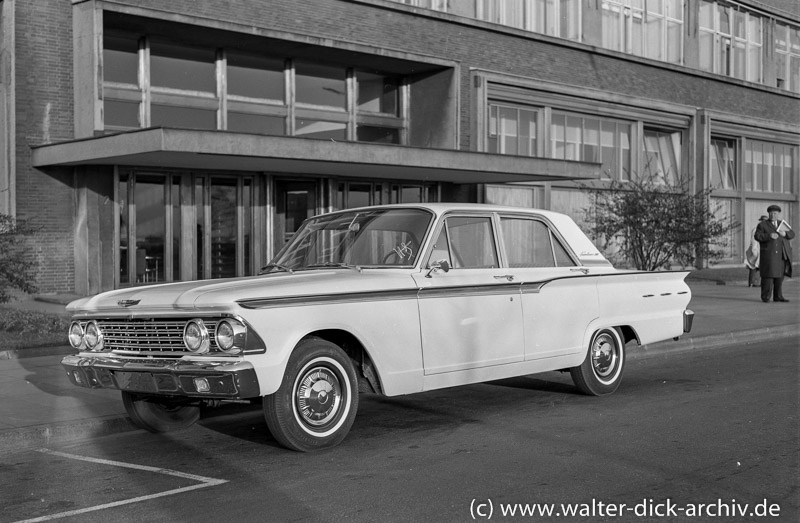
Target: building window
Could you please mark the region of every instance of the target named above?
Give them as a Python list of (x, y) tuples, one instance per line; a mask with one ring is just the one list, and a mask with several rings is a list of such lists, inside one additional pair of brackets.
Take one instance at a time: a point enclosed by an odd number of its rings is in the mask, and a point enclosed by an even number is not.
[(550, 137), (552, 158), (600, 163), (603, 177), (621, 180), (629, 179), (631, 162), (631, 124), (626, 122), (553, 112), (551, 119)]
[(385, 204), (437, 202), (438, 198), (438, 186), (434, 184), (405, 184), (381, 182), (357, 181), (340, 181), (337, 186), (333, 202), (335, 210), (339, 210), (360, 207)]
[(579, 0), (478, 0), (476, 17), (481, 20), (535, 32), (577, 41), (581, 41), (581, 8)]
[[(119, 243), (119, 279), (121, 284), (148, 283), (168, 281), (172, 280), (174, 264), (171, 259), (177, 254), (167, 238), (171, 237), (174, 221), (172, 201), (172, 191), (173, 185), (168, 175), (140, 174), (120, 177), (118, 191), (120, 204), (119, 227), (120, 234)], [(166, 274), (169, 267), (170, 275)], [(167, 230), (169, 224), (171, 231)]]
[(738, 7), (710, 1), (702, 0), (700, 4), (699, 30), (700, 52), (700, 68), (706, 71), (755, 82), (762, 82), (762, 18), (743, 10)]
[(447, 0), (392, 0), (399, 3), (419, 7), (440, 11), (445, 12), (447, 11)]
[(522, 29), (529, 29), (525, 23), (525, 4), (524, 0), (479, 0), (479, 4), (478, 18), (490, 22)]
[(740, 204), (739, 198), (710, 197), (710, 209), (715, 219), (730, 226), (725, 234), (717, 239), (718, 243), (717, 247), (720, 251), (723, 260), (730, 262), (736, 260), (740, 260), (743, 252), (742, 243), (742, 237), (739, 227), (735, 225), (741, 223)]
[(731, 140), (717, 139), (712, 138), (709, 151), (710, 161), (710, 167), (709, 184), (712, 189), (737, 190), (736, 175), (736, 155), (735, 142)]
[(396, 76), (364, 71), (355, 71), (356, 101), (356, 140), (365, 142), (398, 144), (403, 143), (403, 129), (401, 114), (401, 99), (402, 79)]
[(680, 64), (683, 60), (683, 0), (658, 0), (646, 2), (642, 0), (602, 0), (602, 41), (605, 48), (667, 62)]
[(103, 58), (104, 90), (104, 118), (106, 130), (115, 131), (141, 127), (140, 107), (142, 100), (142, 93), (138, 76), (140, 56), (139, 42), (136, 38), (123, 35), (107, 34), (104, 41)]
[(216, 85), (216, 62), (214, 50), (179, 47), (156, 42), (152, 42), (149, 50), (150, 126), (164, 126), (199, 129), (216, 129), (219, 104)]
[(800, 93), (800, 27), (791, 26), (778, 23), (775, 27), (775, 47), (777, 67), (777, 87), (785, 89), (796, 93)]
[[(254, 202), (253, 179), (249, 177), (195, 176), (193, 183), (187, 175), (130, 172), (120, 175), (117, 187), (120, 214), (118, 224), (118, 249), (119, 282), (122, 286), (145, 283), (252, 275), (254, 266), (252, 236), (254, 217)], [(192, 202), (194, 216), (186, 227), (182, 222), (181, 202)], [(182, 263), (181, 255), (186, 256), (187, 263)], [(194, 247), (188, 251), (184, 247), (188, 245)]]
[(488, 152), (524, 156), (539, 156), (538, 145), (537, 119), (538, 111), (534, 110), (496, 104), (489, 104), (488, 131)]
[(644, 12), (642, 0), (603, 0), (602, 5), (602, 37), (603, 47), (613, 50), (643, 56), (643, 42)]
[(286, 135), (286, 121), (288, 112), (285, 105), (285, 60), (266, 57), (234, 51), (228, 51), (225, 56), (226, 73), (227, 111), (226, 128), (232, 131), (272, 135)]
[(746, 191), (792, 194), (795, 189), (792, 184), (793, 159), (797, 154), (800, 147), (786, 145), (756, 140), (746, 140), (744, 155), (744, 162), (743, 177)]
[(642, 146), (643, 156), (642, 174), (650, 179), (674, 184), (678, 181), (681, 174), (681, 132), (666, 132), (649, 129), (644, 129)]
[(166, 44), (155, 38), (118, 33), (110, 29), (105, 32), (103, 55), (103, 102), (105, 130), (111, 132), (154, 126), (197, 129), (216, 129), (258, 134), (303, 136), (310, 138), (400, 144), (407, 143), (407, 108), (404, 103), (404, 80), (401, 76), (340, 66), (249, 53), (236, 49), (216, 49)]

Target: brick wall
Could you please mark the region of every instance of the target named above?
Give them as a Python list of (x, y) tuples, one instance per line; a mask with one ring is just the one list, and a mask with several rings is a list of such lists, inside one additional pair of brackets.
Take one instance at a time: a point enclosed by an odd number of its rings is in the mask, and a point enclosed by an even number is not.
[(16, 149), (17, 158), (16, 189), (17, 215), (39, 230), (31, 255), (38, 265), (38, 285), (41, 292), (70, 292), (74, 286), (72, 235), (73, 200), (71, 171), (45, 173), (30, 166), (31, 146), (73, 138), (72, 109), (72, 44), (71, 3), (67, 0), (26, 0), (16, 2)]

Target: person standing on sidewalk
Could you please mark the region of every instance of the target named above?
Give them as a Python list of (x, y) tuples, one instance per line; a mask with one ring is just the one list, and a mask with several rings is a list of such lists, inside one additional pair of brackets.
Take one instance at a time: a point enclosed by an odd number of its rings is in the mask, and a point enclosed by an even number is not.
[(761, 296), (762, 302), (769, 302), (771, 294), (774, 302), (789, 302), (783, 297), (782, 288), (784, 276), (792, 277), (792, 252), (790, 242), (795, 236), (794, 232), (788, 224), (780, 218), (781, 208), (777, 205), (772, 204), (767, 209), (769, 218), (757, 225), (754, 237), (760, 244), (760, 256)]
[[(745, 252), (745, 265), (748, 269), (748, 287), (752, 287), (758, 285), (756, 282), (756, 275), (759, 271), (760, 246), (759, 242), (755, 239), (756, 226), (751, 230), (750, 237), (750, 243)], [(759, 223), (768, 219), (768, 216), (762, 215), (759, 219)]]

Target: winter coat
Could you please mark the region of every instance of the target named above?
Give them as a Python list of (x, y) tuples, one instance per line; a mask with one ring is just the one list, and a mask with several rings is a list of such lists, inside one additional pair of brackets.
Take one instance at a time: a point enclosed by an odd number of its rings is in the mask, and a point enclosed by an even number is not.
[(777, 228), (773, 225), (772, 221), (766, 220), (758, 224), (754, 237), (760, 244), (760, 274), (761, 278), (779, 278), (785, 276), (792, 277), (792, 251), (790, 240), (794, 238), (795, 234), (793, 230), (786, 231), (785, 237), (778, 236), (776, 239), (772, 239), (770, 235), (777, 232)]

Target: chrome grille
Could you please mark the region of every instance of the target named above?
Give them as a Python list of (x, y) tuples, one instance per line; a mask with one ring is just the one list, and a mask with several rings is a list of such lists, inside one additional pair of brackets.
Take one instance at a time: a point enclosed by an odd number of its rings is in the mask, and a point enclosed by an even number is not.
[[(97, 324), (104, 337), (104, 349), (131, 352), (188, 352), (183, 342), (183, 330), (188, 320), (142, 320), (132, 319), (130, 320), (98, 320)], [(213, 344), (216, 325), (215, 321), (205, 321)]]

